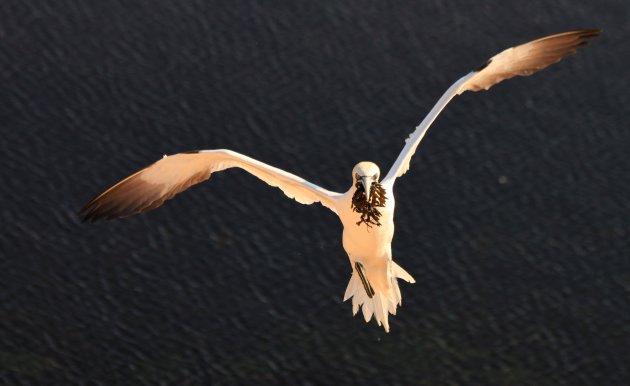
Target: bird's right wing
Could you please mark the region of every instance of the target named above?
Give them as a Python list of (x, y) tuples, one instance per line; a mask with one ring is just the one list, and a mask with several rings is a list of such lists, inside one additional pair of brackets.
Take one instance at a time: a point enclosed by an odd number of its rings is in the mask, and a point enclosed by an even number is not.
[(396, 178), (402, 176), (409, 168), (409, 163), (417, 147), (430, 126), (443, 109), (453, 97), (467, 91), (487, 90), (494, 85), (504, 80), (517, 76), (527, 76), (545, 68), (567, 56), (574, 54), (578, 48), (585, 46), (592, 39), (600, 34), (602, 30), (594, 29), (584, 29), (557, 34), (545, 37), (517, 46), (509, 48), (492, 57), (476, 70), (463, 77), (453, 84), (442, 96), (421, 123), (406, 141), (406, 144), (391, 169), (383, 180), (383, 184), (388, 183), (392, 184)]
[(203, 150), (189, 153), (183, 153), (167, 156), (124, 179), (90, 201), (80, 212), (81, 220), (90, 222), (102, 219), (108, 220), (144, 212), (157, 208), (169, 199), (193, 185), (208, 179), (212, 173), (235, 167), (245, 170), (272, 186), (280, 188), (287, 196), (303, 204), (319, 202), (336, 213), (336, 199), (340, 194), (329, 191), (292, 174), (230, 150)]

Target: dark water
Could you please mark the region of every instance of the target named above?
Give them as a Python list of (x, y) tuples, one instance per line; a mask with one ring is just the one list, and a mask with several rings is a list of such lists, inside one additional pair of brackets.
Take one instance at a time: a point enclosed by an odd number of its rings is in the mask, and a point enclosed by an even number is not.
[[(472, 7), (470, 1), (269, 1), (8, 1), (0, 2), (1, 251), (0, 270), (0, 384), (330, 384), (509, 385), (620, 385), (630, 383), (630, 246), (629, 7), (627, 1), (488, 2)], [(449, 84), (501, 49), (542, 35), (583, 27), (602, 27), (605, 33), (586, 50), (533, 77), (510, 80), (486, 93), (466, 94), (453, 101), (430, 131), (397, 190), (397, 231), (393, 246), (395, 259), (418, 279), (416, 285), (403, 285), (403, 306), (391, 321), (391, 334), (351, 316), (351, 305), (340, 302), (351, 270), (341, 245), (339, 221), (324, 208), (299, 205), (241, 171), (227, 171), (149, 214), (97, 225), (80, 224), (75, 213), (97, 192), (164, 154), (199, 148), (230, 148), (293, 172), (335, 191), (349, 188), (351, 167), (367, 158), (388, 169), (402, 147), (404, 139)]]

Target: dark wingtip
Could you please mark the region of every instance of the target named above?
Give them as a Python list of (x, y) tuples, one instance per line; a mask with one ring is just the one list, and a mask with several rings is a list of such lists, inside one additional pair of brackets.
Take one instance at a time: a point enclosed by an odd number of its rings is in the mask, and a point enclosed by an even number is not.
[[(567, 34), (571, 34), (576, 35), (579, 39), (583, 40), (574, 47), (579, 48), (587, 45), (589, 42), (589, 40), (599, 36), (603, 31), (602, 29), (580, 29), (575, 31), (567, 32)], [(473, 72), (479, 72), (485, 69), (492, 62), (492, 58), (490, 58), (475, 69)], [(548, 37), (556, 36), (557, 35), (552, 35)], [(571, 54), (575, 53), (574, 50)]]
[[(579, 39), (580, 40), (578, 44), (575, 45), (575, 48), (581, 48), (589, 44), (591, 39), (598, 37), (602, 32), (602, 29), (584, 29), (576, 31)], [(575, 49), (572, 53), (572, 54), (575, 53)]]
[(83, 223), (94, 223), (103, 220), (108, 221), (129, 215), (121, 212), (117, 206), (108, 205), (101, 200), (102, 195), (99, 195), (87, 204), (79, 211), (78, 216)]
[(147, 210), (152, 207), (150, 206), (141, 210), (135, 207), (130, 208), (128, 207), (122, 207), (118, 204), (120, 203), (103, 201), (100, 196), (90, 202), (83, 208), (79, 211), (78, 216), (83, 223), (94, 223), (100, 221), (109, 221), (133, 215)]
[(597, 37), (604, 31), (601, 29), (584, 29), (582, 30), (578, 30), (578, 35), (580, 39), (584, 39), (584, 43), (587, 44), (589, 40)]
[(99, 215), (93, 206), (93, 202), (90, 202), (84, 207), (79, 211), (78, 216), (80, 220), (84, 223), (93, 223), (103, 218)]
[(587, 37), (595, 37), (600, 35), (603, 31), (603, 29), (584, 29), (580, 31), (584, 32), (583, 33), (582, 36)]
[(94, 222), (90, 208), (91, 205), (93, 201), (90, 201), (89, 203), (82, 208), (80, 210), (77, 214), (82, 223), (90, 223)]
[(127, 216), (131, 214), (122, 214), (114, 210), (104, 210), (97, 207), (87, 207), (87, 206), (78, 213), (80, 220), (84, 223), (95, 223), (99, 221), (110, 221), (119, 218)]

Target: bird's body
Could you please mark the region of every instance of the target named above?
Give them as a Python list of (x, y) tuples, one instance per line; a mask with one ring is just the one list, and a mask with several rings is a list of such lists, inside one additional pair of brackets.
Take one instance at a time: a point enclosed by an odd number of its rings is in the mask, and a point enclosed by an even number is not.
[(391, 246), (394, 234), (395, 181), (407, 171), (413, 154), (432, 122), (453, 97), (467, 91), (486, 90), (501, 81), (519, 75), (529, 75), (546, 67), (573, 53), (599, 34), (600, 30), (579, 30), (549, 36), (508, 49), (494, 56), (478, 69), (469, 73), (451, 85), (408, 139), (402, 151), (389, 171), (381, 181), (379, 167), (371, 162), (360, 162), (352, 169), (352, 186), (344, 193), (337, 193), (327, 190), (290, 173), (230, 150), (203, 150), (167, 156), (119, 182), (89, 202), (81, 211), (80, 215), (84, 221), (107, 220), (152, 210), (185, 189), (209, 178), (212, 173), (235, 167), (245, 170), (272, 186), (278, 187), (289, 197), (303, 204), (320, 203), (338, 215), (343, 226), (342, 243), (350, 262), (352, 272), (343, 300), (352, 298), (354, 315), (361, 307), (366, 323), (374, 315), (377, 323), (389, 331), (388, 315), (396, 313), (396, 307), (402, 303), (398, 278), (413, 283), (414, 279), (392, 259)]
[(361, 216), (360, 214), (350, 209), (352, 196), (357, 188), (353, 187), (350, 192), (343, 195), (340, 199), (340, 206), (338, 214), (343, 226), (342, 242), (345, 250), (349, 256), (389, 256), (391, 244), (394, 233), (394, 210), (395, 204), (392, 187), (384, 187), (387, 200), (385, 206), (378, 209), (382, 215), (380, 220), (381, 226), (368, 226), (364, 224), (357, 226)]
[[(348, 255), (353, 272), (343, 300), (353, 297), (353, 311), (356, 315), (359, 306), (362, 306), (364, 316), (367, 322), (373, 313), (378, 323), (383, 323), (388, 331), (388, 312), (395, 314), (397, 306), (401, 301), (397, 280), (400, 269), (392, 260), (391, 245), (394, 234), (394, 216), (395, 202), (393, 192), (393, 186), (383, 186), (386, 199), (384, 206), (378, 208), (381, 215), (379, 219), (381, 226), (372, 226), (368, 224), (360, 224), (362, 215), (352, 209), (352, 200), (357, 188), (354, 186), (339, 199), (339, 217), (343, 225), (342, 243), (344, 249)], [(364, 268), (367, 279), (376, 294), (371, 298), (361, 282), (360, 274), (357, 270), (357, 261)], [(401, 278), (413, 282), (409, 275), (400, 274)]]

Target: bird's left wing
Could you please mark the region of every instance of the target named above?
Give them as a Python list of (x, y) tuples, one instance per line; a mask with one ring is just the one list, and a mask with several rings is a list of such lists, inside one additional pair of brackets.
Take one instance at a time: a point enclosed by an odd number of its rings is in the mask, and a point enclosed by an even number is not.
[(243, 169), (272, 186), (280, 188), (287, 196), (303, 204), (310, 204), (318, 202), (336, 212), (335, 198), (341, 194), (329, 191), (292, 174), (233, 151), (221, 149), (222, 150), (204, 150), (167, 156), (126, 178), (105, 191), (89, 202), (79, 213), (82, 220), (90, 222), (102, 219), (109, 220), (144, 212), (157, 208), (169, 199), (193, 185), (207, 180), (212, 173), (235, 167)]
[(416, 149), (429, 127), (440, 113), (453, 97), (467, 91), (487, 90), (494, 85), (504, 80), (517, 76), (527, 76), (545, 68), (567, 56), (574, 54), (578, 48), (585, 46), (592, 39), (600, 34), (602, 30), (594, 29), (584, 29), (547, 36), (518, 46), (509, 48), (494, 56), (484, 63), (481, 67), (458, 80), (445, 92), (421, 123), (406, 141), (405, 146), (388, 173), (383, 180), (383, 184), (388, 183), (392, 184), (396, 178), (402, 176), (409, 168), (409, 163)]

